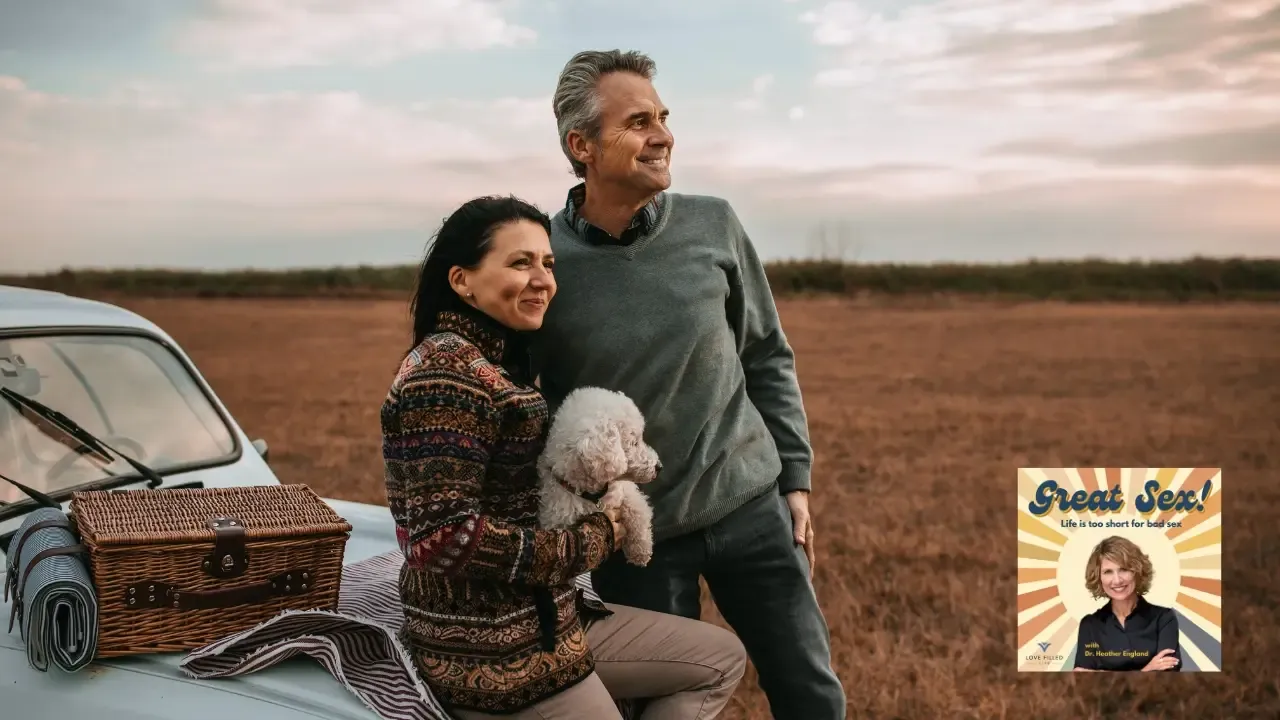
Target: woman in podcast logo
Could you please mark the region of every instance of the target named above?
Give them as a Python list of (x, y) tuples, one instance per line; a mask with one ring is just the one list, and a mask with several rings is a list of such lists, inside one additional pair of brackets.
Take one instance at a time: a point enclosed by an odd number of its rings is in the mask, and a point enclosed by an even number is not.
[(1087, 563), (1084, 576), (1085, 585), (1093, 598), (1108, 600), (1105, 604), (1082, 619), (1078, 628), (1074, 671), (1178, 671), (1181, 660), (1177, 617), (1171, 608), (1151, 603), (1144, 598), (1151, 588), (1154, 572), (1151, 559), (1133, 542), (1119, 535), (1106, 538), (1095, 546)]

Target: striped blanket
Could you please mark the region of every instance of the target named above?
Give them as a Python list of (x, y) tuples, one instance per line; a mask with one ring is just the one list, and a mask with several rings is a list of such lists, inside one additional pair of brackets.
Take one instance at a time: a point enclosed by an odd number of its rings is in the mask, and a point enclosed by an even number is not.
[[(259, 625), (190, 652), (179, 665), (192, 678), (230, 677), (259, 671), (303, 653), (317, 660), (323, 667), (383, 720), (452, 720), (416, 672), (398, 637), (405, 621), (401, 609), (397, 580), (404, 556), (397, 550), (354, 563), (344, 569), (337, 612), (317, 611), (287, 611)], [(587, 576), (583, 575), (576, 580), (589, 598), (598, 599)]]
[(9, 627), (10, 632), (16, 619), (26, 648), (28, 664), (35, 669), (46, 673), (52, 664), (65, 672), (74, 673), (88, 665), (95, 658), (98, 636), (98, 603), (92, 579), (81, 555), (86, 550), (79, 543), (64, 512), (50, 508), (38, 508), (28, 514), (12, 538), (6, 556), (5, 598), (13, 597)]

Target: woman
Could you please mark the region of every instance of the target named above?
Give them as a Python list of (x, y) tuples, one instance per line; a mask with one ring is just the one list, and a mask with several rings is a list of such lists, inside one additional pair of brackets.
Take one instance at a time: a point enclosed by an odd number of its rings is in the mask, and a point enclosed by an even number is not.
[(457, 718), (620, 718), (614, 698), (650, 698), (644, 719), (713, 718), (725, 707), (745, 669), (745, 651), (734, 634), (708, 623), (621, 606), (587, 602), (572, 579), (599, 566), (617, 548), (625, 531), (612, 513), (593, 513), (568, 530), (538, 529), (536, 464), (549, 423), (547, 404), (531, 381), (526, 337), (538, 328), (556, 291), (547, 215), (515, 198), (478, 198), (463, 205), (445, 221), (422, 265), (413, 302), (413, 345), (396, 375), (381, 410), (387, 495), (406, 563), (400, 578), (407, 645), (420, 675)]
[(1172, 609), (1150, 603), (1144, 597), (1150, 589), (1154, 573), (1150, 558), (1134, 543), (1120, 535), (1103, 539), (1094, 549), (1086, 565), (1085, 584), (1094, 598), (1109, 598), (1109, 602), (1081, 620), (1078, 631), (1075, 671), (1178, 671), (1180, 666), (1180, 648), (1177, 616)]

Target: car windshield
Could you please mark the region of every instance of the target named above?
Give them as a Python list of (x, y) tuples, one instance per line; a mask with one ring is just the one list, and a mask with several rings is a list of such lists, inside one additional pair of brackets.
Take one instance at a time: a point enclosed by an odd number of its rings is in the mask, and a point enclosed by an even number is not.
[[(227, 460), (237, 449), (231, 430), (181, 361), (161, 343), (142, 335), (108, 333), (0, 337), (0, 385), (65, 415), (114, 450), (126, 454), (161, 474), (175, 469), (214, 464)], [(119, 476), (137, 477), (137, 470), (116, 456), (109, 464), (79, 452), (48, 436), (27, 416), (11, 404), (0, 399), (0, 474), (45, 493), (56, 493)], [(26, 500), (24, 493), (0, 481), (0, 503)]]

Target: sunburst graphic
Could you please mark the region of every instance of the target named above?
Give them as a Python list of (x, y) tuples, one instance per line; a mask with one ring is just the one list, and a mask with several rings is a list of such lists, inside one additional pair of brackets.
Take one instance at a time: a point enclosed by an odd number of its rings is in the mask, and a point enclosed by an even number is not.
[[(1183, 671), (1221, 672), (1222, 602), (1221, 550), (1222, 544), (1222, 477), (1221, 468), (1021, 468), (1018, 473), (1018, 671), (1069, 671), (1074, 667), (1078, 621), (1107, 602), (1092, 598), (1085, 586), (1085, 565), (1096, 543), (1107, 537), (1118, 534), (1134, 542), (1149, 556), (1155, 572), (1147, 599), (1154, 604), (1173, 608), (1177, 614)], [(1078, 492), (1110, 491), (1119, 486), (1124, 505), (1115, 512), (1092, 510), (1062, 512), (1057, 501), (1047, 513), (1038, 516), (1027, 510), (1041, 484), (1052, 479), (1070, 500)], [(1135, 505), (1151, 479), (1160, 482), (1160, 491), (1187, 492), (1193, 510), (1177, 508), (1140, 513)]]

